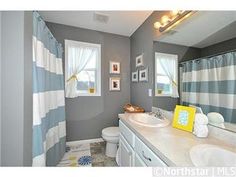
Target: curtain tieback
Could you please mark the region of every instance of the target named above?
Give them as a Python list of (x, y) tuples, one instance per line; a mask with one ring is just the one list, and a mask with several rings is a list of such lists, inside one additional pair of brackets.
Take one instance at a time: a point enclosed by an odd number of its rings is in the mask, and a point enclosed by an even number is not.
[(173, 80), (172, 79), (172, 84), (176, 86), (177, 88), (177, 83)]
[(68, 82), (72, 80), (76, 80), (75, 79), (78, 81), (76, 74), (74, 74), (66, 81)]

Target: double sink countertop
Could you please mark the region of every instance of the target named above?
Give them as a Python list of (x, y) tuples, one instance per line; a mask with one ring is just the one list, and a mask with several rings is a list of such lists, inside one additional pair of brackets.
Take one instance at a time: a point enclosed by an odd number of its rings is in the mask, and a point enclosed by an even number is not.
[(236, 152), (235, 146), (229, 144), (223, 141), (210, 136), (206, 138), (199, 138), (194, 135), (190, 132), (183, 131), (172, 127), (171, 122), (168, 126), (159, 128), (160, 127), (149, 127), (141, 126), (129, 120), (135, 116), (139, 116), (139, 113), (126, 113), (122, 114), (117, 115), (123, 123), (134, 132), (136, 136), (140, 139), (162, 160), (169, 166), (181, 166), (179, 167), (188, 166), (194, 166), (190, 158), (190, 154), (189, 153), (191, 148), (197, 145), (202, 144), (210, 144), (219, 146), (223, 148), (231, 151)]

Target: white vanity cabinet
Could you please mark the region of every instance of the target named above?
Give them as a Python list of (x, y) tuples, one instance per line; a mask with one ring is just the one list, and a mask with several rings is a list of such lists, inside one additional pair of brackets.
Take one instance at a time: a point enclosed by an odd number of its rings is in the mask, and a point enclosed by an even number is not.
[(119, 124), (120, 134), (119, 143), (120, 153), (119, 151), (120, 161), (120, 166), (125, 167), (130, 167), (134, 166), (134, 158), (135, 154), (134, 150), (135, 140), (135, 136), (133, 132), (126, 126), (120, 121)]
[(135, 153), (138, 154), (138, 155), (143, 161), (147, 166), (152, 167), (166, 167), (167, 165), (155, 154), (154, 154), (152, 150), (148, 147), (137, 137), (135, 139)]
[(135, 166), (138, 167), (158, 167), (156, 166), (162, 167), (167, 166), (157, 155), (153, 153), (151, 149), (144, 144), (129, 128), (121, 121), (119, 121), (120, 135), (119, 143), (120, 151), (119, 156), (120, 162), (120, 166), (125, 167)]
[(121, 134), (120, 137), (119, 145), (120, 149), (120, 166), (125, 167), (130, 167), (134, 166), (134, 156), (135, 154), (133, 149), (132, 148)]
[(137, 167), (147, 167), (147, 166), (144, 162), (139, 156), (136, 152), (135, 155), (134, 166)]

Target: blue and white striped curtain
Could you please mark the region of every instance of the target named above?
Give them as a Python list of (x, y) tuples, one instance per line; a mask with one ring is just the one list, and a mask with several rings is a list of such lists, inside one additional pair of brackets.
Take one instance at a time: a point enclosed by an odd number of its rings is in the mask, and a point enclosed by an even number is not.
[(66, 132), (65, 123), (65, 108), (64, 85), (63, 73), (62, 64), (62, 46), (58, 43), (49, 30), (41, 17), (37, 12), (33, 12), (33, 162), (32, 166), (55, 166), (60, 160), (64, 154), (65, 150), (65, 141)]
[(188, 105), (191, 104), (196, 105), (202, 108), (204, 113), (206, 114), (210, 112), (217, 112), (221, 113), (224, 117), (225, 121), (230, 122), (236, 123), (236, 52), (230, 52), (228, 53), (209, 58), (202, 59), (193, 61), (189, 61), (182, 64), (183, 65), (182, 72), (183, 70), (182, 81), (182, 96), (181, 100), (184, 105)]

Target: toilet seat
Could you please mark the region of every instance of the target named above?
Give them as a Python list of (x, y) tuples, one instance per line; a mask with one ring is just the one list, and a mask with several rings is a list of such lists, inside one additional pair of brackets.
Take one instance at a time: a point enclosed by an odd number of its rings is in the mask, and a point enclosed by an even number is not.
[(117, 137), (118, 139), (119, 135), (119, 127), (107, 127), (109, 128), (104, 128), (102, 131), (102, 135), (106, 137), (115, 137), (113, 138)]

